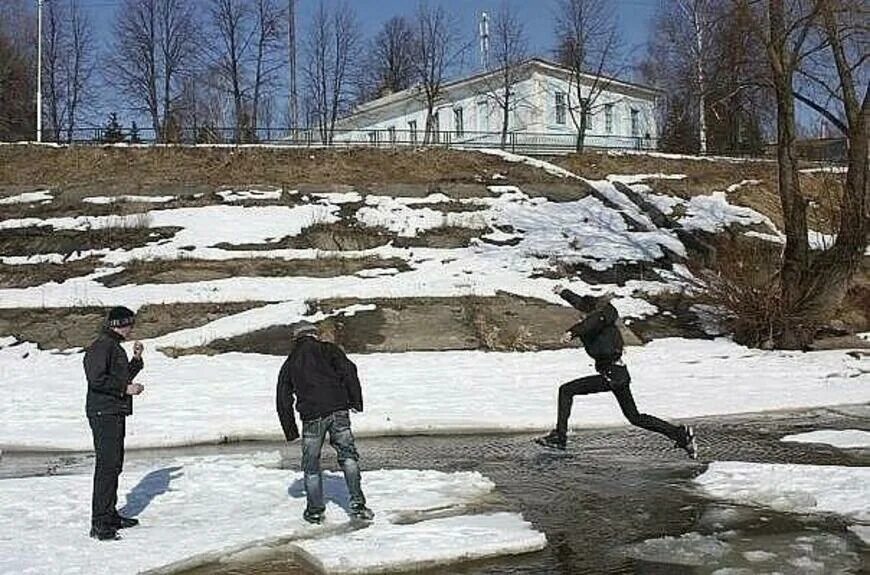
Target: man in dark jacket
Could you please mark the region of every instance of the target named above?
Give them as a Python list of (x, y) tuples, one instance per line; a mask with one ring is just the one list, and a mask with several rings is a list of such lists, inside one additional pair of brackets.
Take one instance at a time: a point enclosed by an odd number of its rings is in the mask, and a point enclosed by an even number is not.
[(134, 357), (130, 361), (120, 343), (129, 337), (134, 325), (134, 313), (126, 307), (114, 307), (108, 311), (103, 330), (97, 339), (86, 350), (83, 363), (88, 385), (86, 401), (86, 412), (92, 432), (96, 459), (95, 463), (90, 536), (100, 540), (113, 540), (119, 538), (117, 530), (138, 525), (138, 519), (120, 516), (116, 510), (118, 479), (123, 467), (125, 430), (125, 418), (132, 414), (132, 396), (141, 394), (145, 387), (132, 381), (143, 367), (142, 353), (144, 348), (139, 341), (134, 343)]
[(581, 340), (587, 353), (594, 359), (597, 375), (585, 377), (563, 384), (559, 390), (557, 427), (547, 435), (535, 441), (542, 445), (564, 450), (566, 446), (567, 427), (574, 396), (610, 391), (614, 393), (623, 413), (631, 424), (667, 436), (675, 442), (676, 446), (683, 449), (694, 459), (697, 455), (694, 433), (690, 426), (677, 426), (650, 415), (639, 413), (630, 390), (630, 375), (622, 360), (623, 340), (618, 327), (618, 312), (609, 302), (590, 296), (580, 296), (561, 286), (556, 286), (554, 291), (577, 310), (587, 314), (583, 320), (569, 329), (563, 337), (564, 343), (576, 338)]
[(293, 410), (295, 395), (296, 407), (302, 421), (302, 463), (307, 500), (307, 506), (303, 516), (306, 521), (317, 524), (322, 522), (325, 511), (320, 460), (322, 445), (328, 432), (330, 444), (337, 452), (338, 461), (343, 471), (350, 496), (350, 514), (352, 518), (368, 521), (374, 517), (374, 513), (366, 507), (366, 500), (362, 491), (358, 456), (350, 426), (349, 408), (360, 413), (363, 409), (362, 393), (356, 367), (338, 346), (318, 339), (316, 326), (307, 322), (299, 322), (292, 327), (293, 347), (279, 374), (276, 399), (278, 414), (286, 439), (292, 441), (299, 437)]

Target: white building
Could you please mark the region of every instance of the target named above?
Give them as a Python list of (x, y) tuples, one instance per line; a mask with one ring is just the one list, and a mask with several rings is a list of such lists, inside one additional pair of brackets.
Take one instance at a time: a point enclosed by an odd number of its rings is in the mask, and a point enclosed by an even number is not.
[[(569, 69), (540, 59), (529, 59), (518, 66), (508, 124), (508, 146), (529, 149), (573, 149), (580, 119), (576, 96), (576, 81)], [(500, 72), (495, 70), (444, 84), (435, 110), (434, 123), (437, 134), (432, 138), (436, 143), (467, 146), (499, 146), (504, 111), (495, 98)], [(587, 122), (585, 145), (591, 147), (626, 148), (654, 148), (658, 135), (654, 111), (658, 90), (611, 78), (597, 78), (607, 86), (597, 98)], [(420, 144), (424, 141), (426, 122), (426, 105), (419, 88), (411, 88), (360, 105), (349, 115), (338, 122), (334, 139), (338, 142), (364, 141), (385, 145)], [(592, 74), (580, 77), (582, 94), (586, 95), (596, 79)]]

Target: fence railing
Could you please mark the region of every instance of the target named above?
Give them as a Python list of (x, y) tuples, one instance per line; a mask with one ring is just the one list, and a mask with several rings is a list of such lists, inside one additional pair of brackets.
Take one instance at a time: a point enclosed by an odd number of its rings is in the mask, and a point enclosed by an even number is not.
[[(483, 131), (432, 131), (427, 135), (425, 131), (385, 129), (348, 130), (340, 128), (330, 132), (313, 129), (262, 128), (246, 131), (223, 127), (189, 127), (176, 129), (164, 135), (157, 134), (153, 128), (142, 128), (135, 130), (108, 130), (104, 128), (86, 128), (74, 130), (72, 140), (59, 142), (75, 145), (96, 145), (120, 143), (139, 144), (179, 144), (244, 145), (257, 144), (296, 147), (446, 147), (469, 148), (500, 148), (510, 151), (533, 153), (566, 153), (577, 149), (577, 134), (573, 132), (541, 132), (513, 131), (503, 136), (501, 132)], [(583, 144), (585, 148), (649, 150), (657, 149), (657, 138), (613, 135), (586, 134)]]

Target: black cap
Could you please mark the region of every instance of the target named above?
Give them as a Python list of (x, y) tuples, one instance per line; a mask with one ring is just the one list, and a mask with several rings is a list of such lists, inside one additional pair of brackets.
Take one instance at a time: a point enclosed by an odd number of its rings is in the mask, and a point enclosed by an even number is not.
[(127, 307), (122, 306), (118, 306), (110, 309), (107, 314), (106, 321), (106, 325), (109, 327), (123, 327), (133, 325), (135, 321), (135, 313)]

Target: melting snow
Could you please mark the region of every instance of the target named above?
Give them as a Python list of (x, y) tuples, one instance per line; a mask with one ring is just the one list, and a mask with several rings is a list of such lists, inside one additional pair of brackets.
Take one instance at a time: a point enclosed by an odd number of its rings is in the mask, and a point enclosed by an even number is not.
[[(522, 353), (502, 353), (471, 351), (386, 353), (351, 356), (358, 365), (366, 401), (366, 411), (355, 418), (354, 428), (360, 434), (451, 432), (478, 430), (517, 431), (549, 429), (554, 423), (558, 385), (592, 371), (591, 361), (579, 349)], [(668, 419), (851, 403), (870, 402), (870, 376), (860, 373), (860, 362), (840, 352), (791, 353), (750, 350), (726, 341), (667, 339), (627, 349), (626, 360), (633, 373), (633, 390), (640, 409)], [(220, 441), (224, 438), (280, 438), (281, 433), (274, 410), (275, 383), (284, 356), (232, 353), (213, 356), (189, 355), (171, 359), (156, 351), (154, 341), (146, 341), (145, 369), (138, 379), (147, 389), (135, 402), (135, 414), (128, 424), (129, 447), (161, 446)], [(63, 354), (39, 350), (31, 343), (0, 348), (0, 422), (0, 447), (88, 449), (91, 441), (82, 406), (86, 388), (79, 353)], [(614, 399), (606, 393), (575, 400), (571, 424), (578, 426), (627, 425)], [(221, 332), (214, 328), (181, 332), (162, 341), (196, 344), (198, 332), (214, 338)], [(236, 320), (220, 324), (227, 334), (236, 332)], [(287, 322), (296, 319), (287, 308)], [(275, 349), (277, 355), (290, 350)]]
[(50, 191), (44, 190), (43, 191), (27, 192), (12, 196), (0, 198), (0, 205), (4, 205), (20, 203), (36, 203), (34, 202), (50, 203), (54, 198)]
[(870, 448), (870, 431), (860, 430), (818, 430), (810, 432), (785, 436), (781, 440), (785, 442), (810, 443), (817, 443), (826, 444), (840, 448)]
[[(325, 565), (335, 561), (338, 553), (383, 568), (421, 562), (453, 562), (478, 557), (527, 552), (542, 548), (547, 540), (517, 514), (473, 515), (426, 521), (425, 511), (452, 507), (459, 514), (464, 506), (494, 490), (493, 482), (475, 472), (444, 473), (424, 470), (386, 470), (363, 472), (363, 486), (377, 517), (372, 525), (360, 531), (349, 530), (346, 489), (341, 475), (327, 472), (324, 479), (327, 502), (326, 523), (313, 527), (302, 520), (305, 499), (300, 472), (279, 469), (280, 453), (261, 453), (250, 455), (175, 458), (157, 466), (124, 470), (119, 491), (120, 512), (140, 518), (141, 526), (123, 531), (124, 539), (106, 544), (88, 539), (91, 480), (90, 474), (0, 480), (0, 572), (13, 574), (60, 573), (118, 574), (188, 567), (234, 555), (249, 547), (283, 543)], [(361, 556), (372, 542), (388, 542), (398, 553)], [(407, 513), (423, 513), (424, 521), (411, 525), (394, 525), (393, 519)]]

